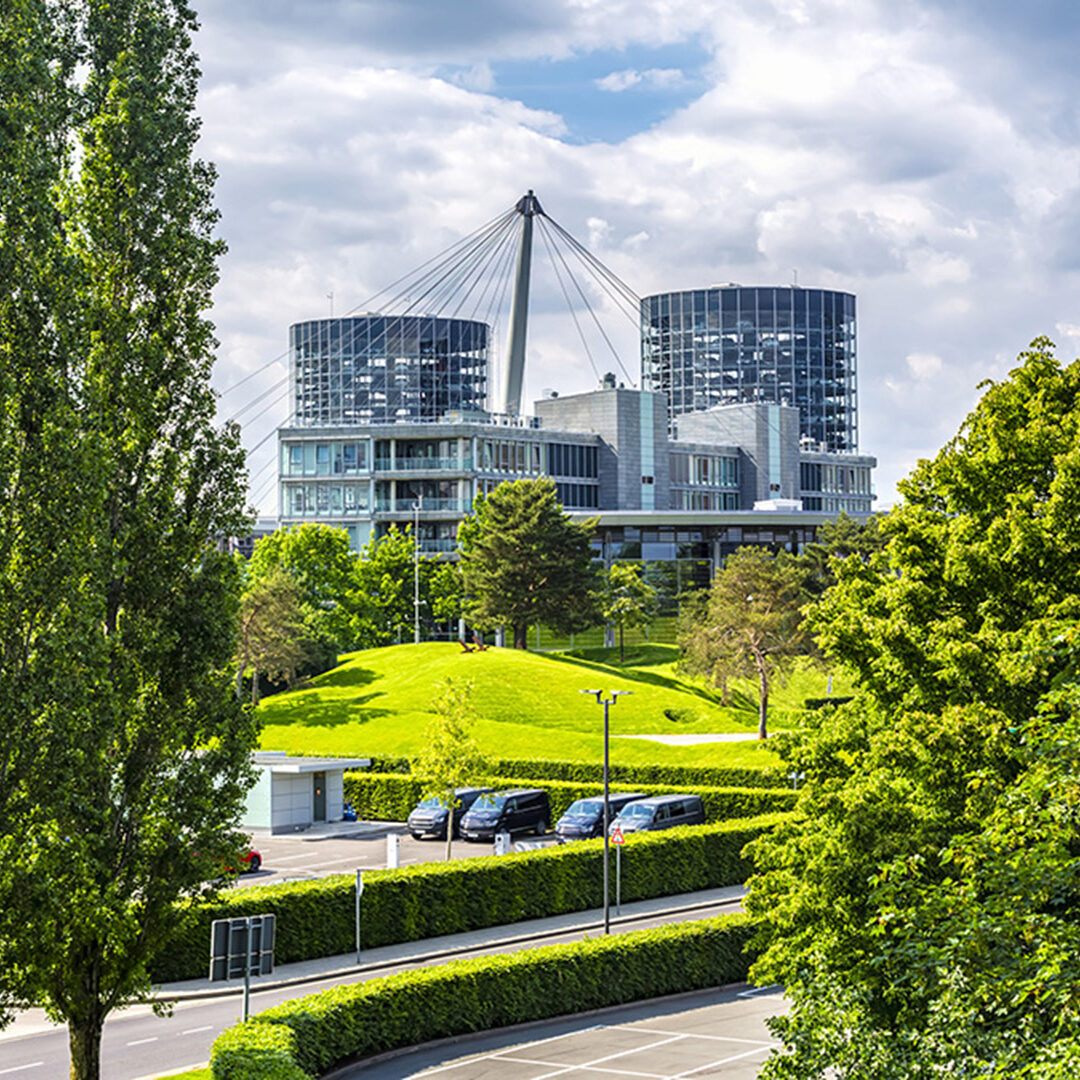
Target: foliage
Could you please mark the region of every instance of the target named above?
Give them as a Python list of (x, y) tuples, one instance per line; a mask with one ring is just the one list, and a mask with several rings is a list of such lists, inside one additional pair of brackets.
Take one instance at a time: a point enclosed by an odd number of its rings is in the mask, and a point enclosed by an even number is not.
[[(485, 856), (365, 873), (362, 900), (362, 941), (369, 948), (596, 908), (602, 904), (602, 840), (591, 840), (504, 856)], [(280, 964), (345, 953), (355, 948), (355, 877), (344, 875), (310, 881), (233, 890), (214, 902), (185, 908), (184, 924), (155, 961), (155, 977), (162, 982), (198, 977), (205, 969), (209, 926), (214, 919), (262, 913), (278, 914), (276, 957)], [(748, 876), (750, 865), (741, 853), (748, 842), (785, 820), (781, 813), (715, 824), (628, 835), (622, 858), (622, 899), (627, 902), (737, 884)]]
[(838, 517), (823, 523), (818, 529), (816, 542), (805, 546), (797, 558), (805, 572), (805, 588), (810, 594), (818, 596), (837, 582), (833, 560), (843, 560), (856, 555), (863, 563), (884, 549), (885, 537), (880, 525), (883, 519), (881, 515), (872, 515), (862, 522), (842, 511)]
[(619, 659), (621, 664), (625, 661), (624, 634), (625, 629), (646, 626), (651, 622), (657, 611), (657, 591), (645, 581), (640, 568), (632, 564), (614, 563), (607, 572), (602, 607), (602, 613), (605, 620), (617, 627), (619, 638)]
[(527, 628), (539, 622), (561, 632), (580, 631), (599, 622), (599, 574), (592, 564), (590, 544), (594, 521), (573, 524), (557, 501), (555, 483), (549, 478), (501, 483), (491, 494), (478, 496), (473, 514), (459, 526), (460, 563), (467, 616), (481, 629), (503, 627), (511, 629), (515, 648), (525, 649)]
[(1003, 383), (991, 383), (955, 438), (901, 484), (905, 503), (881, 522), (886, 548), (875, 556), (834, 564), (838, 582), (808, 616), (827, 652), (853, 666), (860, 683), (856, 702), (811, 716), (805, 733), (784, 738), (781, 753), (806, 776), (795, 819), (753, 847), (760, 874), (753, 882), (748, 906), (765, 917), (757, 977), (782, 981), (794, 1008), (776, 1027), (787, 1048), (762, 1071), (768, 1077), (984, 1077), (1068, 1075), (1079, 1033), (1076, 916), (1080, 867), (1076, 836), (1080, 770), (1075, 624), (1080, 601), (1080, 533), (1075, 512), (1080, 471), (1080, 362), (1063, 367), (1040, 338)]
[[(635, 788), (644, 785), (701, 785), (713, 787), (781, 787), (790, 782), (779, 768), (769, 769), (768, 764), (779, 765), (779, 761), (773, 758), (758, 769), (702, 765), (695, 765), (611, 762), (609, 773), (612, 782), (620, 782)], [(511, 779), (526, 779), (537, 782), (560, 781), (582, 784), (596, 784), (602, 781), (602, 764), (598, 762), (527, 759), (485, 758), (490, 775)], [(372, 757), (368, 773), (351, 773), (346, 776), (360, 776), (382, 773), (400, 774), (409, 772), (412, 764), (408, 758)]]
[(299, 1036), (297, 1060), (306, 1069), (318, 1074), (345, 1057), (361, 1056), (446, 1035), (506, 1025), (629, 1002), (649, 996), (699, 989), (743, 978), (748, 963), (743, 953), (749, 928), (744, 917), (732, 916), (575, 943), (549, 946), (523, 952), (468, 959), (314, 995), (260, 1014), (255, 1023), (290, 1026)]
[[(454, 791), (477, 780), (483, 769), (483, 760), (471, 733), (477, 719), (476, 711), (472, 699), (472, 683), (447, 679), (440, 686), (432, 705), (433, 716), (425, 732), (423, 748), (414, 763), (414, 769), (421, 779), (421, 797), (432, 796), (441, 798), (449, 813), (446, 834), (446, 857), (451, 859), (453, 834), (452, 814), (458, 802)], [(403, 820), (411, 810), (411, 805), (403, 816), (396, 820)]]
[(295, 1032), (287, 1025), (262, 1023), (256, 1019), (243, 1022), (225, 1030), (214, 1042), (212, 1067), (208, 1072), (208, 1079), (219, 1080), (309, 1080), (309, 1075), (296, 1063), (299, 1041)]
[(6, 1000), (37, 1005), (68, 1024), (73, 1078), (98, 1077), (102, 1026), (111, 1009), (150, 990), (146, 964), (177, 924), (176, 899), (204, 894), (209, 867), (236, 860), (241, 838), (234, 830), (249, 777), (255, 725), (233, 698), (228, 668), (233, 652), (239, 583), (236, 564), (211, 546), (211, 538), (243, 531), (244, 456), (235, 430), (216, 431), (209, 378), (215, 341), (206, 318), (222, 246), (214, 237), (213, 170), (192, 157), (199, 130), (193, 112), (198, 74), (190, 40), (195, 18), (182, 0), (113, 0), (107, 5), (15, 1), (0, 16), (0, 35), (26, 53), (11, 63), (7, 51), (0, 76), (0, 200), (3, 255), (14, 277), (0, 293), (0, 346), (3, 356), (0, 450), (5, 478), (0, 529), (4, 648), (0, 654), (5, 739), (0, 787), (0, 978)]
[(766, 739), (770, 680), (776, 669), (778, 659), (804, 652), (808, 643), (800, 610), (803, 599), (803, 573), (796, 560), (783, 551), (774, 555), (757, 547), (741, 547), (728, 557), (722, 570), (716, 576), (706, 599), (690, 610), (679, 640), (687, 669), (704, 675), (714, 681), (731, 676), (756, 675), (758, 680), (759, 738)]
[[(654, 996), (700, 989), (743, 979), (748, 965), (744, 950), (751, 929), (745, 917), (736, 915), (505, 954), (467, 959), (329, 990), (267, 1010), (242, 1027), (230, 1029), (214, 1045), (212, 1064), (214, 1080), (231, 1080), (240, 1073), (219, 1071), (219, 1053), (226, 1051), (238, 1062), (245, 1038), (251, 1038), (259, 1053), (271, 1038), (255, 1031), (282, 1027), (295, 1034), (298, 1075), (320, 1075), (339, 1062), (433, 1039), (616, 1005)], [(250, 1072), (250, 1076), (278, 1075)]]
[(306, 617), (296, 579), (278, 565), (253, 581), (241, 598), (236, 660), (237, 666), (236, 683), (237, 697), (241, 693), (244, 673), (250, 665), (252, 673), (252, 703), (258, 705), (260, 675), (264, 674), (272, 681), (284, 681), (290, 690), (298, 672), (309, 658)]
[(392, 524), (386, 534), (378, 538), (373, 536), (365, 547), (353, 570), (353, 588), (355, 592), (355, 613), (351, 626), (351, 640), (353, 648), (373, 648), (412, 638), (414, 623), (415, 573), (419, 574), (420, 613), (422, 632), (429, 631), (434, 621), (445, 621), (458, 616), (460, 604), (460, 581), (456, 566), (428, 556), (416, 557), (415, 544), (411, 529), (400, 530)]
[[(741, 787), (715, 787), (687, 784), (637, 783), (613, 782), (610, 789), (615, 792), (643, 792), (648, 795), (695, 794), (702, 797), (707, 821), (722, 821), (791, 809), (795, 800), (794, 792), (775, 788)], [(351, 772), (345, 776), (345, 796), (362, 820), (403, 821), (421, 797), (440, 789), (422, 774)], [(480, 782), (496, 789), (519, 787), (537, 787), (548, 791), (553, 823), (579, 798), (597, 797), (599, 784), (596, 780), (580, 782), (536, 778), (528, 775), (508, 776), (473, 770), (459, 786), (467, 782)]]
[(333, 666), (339, 653), (353, 646), (356, 605), (353, 575), (357, 559), (350, 548), (347, 530), (323, 524), (304, 523), (279, 530), (256, 541), (248, 568), (248, 590), (256, 589), (275, 573), (285, 572), (295, 581), (304, 613), (308, 657), (305, 672), (319, 672)]

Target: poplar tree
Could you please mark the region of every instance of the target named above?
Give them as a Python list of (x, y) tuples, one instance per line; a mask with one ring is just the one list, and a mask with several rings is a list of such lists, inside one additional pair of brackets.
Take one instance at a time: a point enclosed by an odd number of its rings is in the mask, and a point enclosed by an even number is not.
[(195, 159), (197, 65), (190, 45), (195, 19), (184, 0), (8, 0), (0, 14), (4, 62), (0, 86), (0, 264), (8, 277), (0, 291), (0, 455), (0, 555), (2, 559), (0, 687), (6, 729), (0, 761), (0, 990), (9, 1004), (40, 1005), (69, 1028), (72, 1078), (98, 1080), (102, 1028), (111, 1009), (149, 993), (147, 964), (175, 925), (177, 899), (202, 895), (210, 867), (236, 861), (241, 839), (235, 828), (249, 776), (255, 728), (230, 691), (239, 586), (237, 566), (212, 541), (245, 528), (243, 455), (235, 430), (218, 431), (209, 379), (215, 343), (206, 315), (222, 246), (214, 236), (213, 169)]

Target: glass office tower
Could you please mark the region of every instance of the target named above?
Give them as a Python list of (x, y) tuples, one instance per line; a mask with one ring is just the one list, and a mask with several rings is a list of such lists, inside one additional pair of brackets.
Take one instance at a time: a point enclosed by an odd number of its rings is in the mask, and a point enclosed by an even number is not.
[(305, 321), (290, 326), (290, 360), (294, 426), (334, 426), (370, 423), (435, 420), (451, 412), (479, 412), (486, 406), (489, 329), (486, 324), (470, 320), (424, 316), (363, 316)]
[(731, 403), (760, 402), (795, 405), (800, 412), (800, 433), (828, 451), (856, 451), (858, 447), (856, 380), (856, 335), (855, 296), (846, 292), (797, 287), (746, 287), (730, 285), (697, 290), (659, 294), (642, 299), (642, 387), (668, 394), (670, 421), (682, 414)]

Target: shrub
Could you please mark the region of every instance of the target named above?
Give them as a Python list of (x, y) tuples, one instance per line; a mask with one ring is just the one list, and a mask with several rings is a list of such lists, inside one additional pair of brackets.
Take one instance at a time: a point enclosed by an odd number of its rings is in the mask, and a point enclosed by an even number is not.
[[(596, 908), (602, 906), (602, 840), (591, 840), (502, 857), (489, 856), (365, 873), (362, 903), (362, 945), (369, 948)], [(234, 890), (213, 903), (189, 907), (171, 944), (158, 955), (153, 968), (153, 979), (163, 982), (198, 977), (206, 972), (210, 923), (215, 919), (267, 913), (277, 915), (276, 961), (282, 964), (345, 953), (355, 948), (355, 877), (342, 875), (317, 880)], [(741, 883), (751, 870), (741, 851), (746, 844), (783, 820), (784, 815), (771, 815), (719, 824), (628, 835), (622, 858), (622, 901), (627, 902)]]
[[(613, 763), (609, 770), (610, 780), (633, 785), (656, 784), (717, 786), (784, 787), (787, 783), (784, 772), (778, 767), (758, 769), (744, 767), (694, 766), (671, 764), (637, 764)], [(555, 780), (580, 783), (600, 783), (602, 778), (602, 764), (595, 762), (563, 761), (524, 759), (488, 759), (489, 770), (493, 775), (532, 780)], [(410, 761), (406, 758), (372, 758), (370, 772), (391, 773), (410, 773)]]
[[(631, 784), (619, 782), (609, 785), (613, 792), (643, 791), (651, 795), (691, 793), (702, 796), (707, 821), (719, 821), (793, 809), (796, 797), (793, 792), (773, 788), (676, 786), (657, 784)], [(345, 796), (361, 819), (403, 821), (415, 806), (425, 787), (416, 776), (392, 773), (350, 772), (345, 774)], [(544, 788), (549, 794), (553, 824), (576, 799), (596, 796), (600, 790), (600, 782), (575, 782), (496, 775), (486, 777), (484, 783), (497, 789), (534, 786)]]
[[(235, 1077), (294, 1077), (319, 1075), (343, 1061), (438, 1038), (632, 1002), (636, 1000), (711, 987), (745, 979), (750, 961), (745, 949), (753, 928), (748, 916), (735, 915), (506, 954), (467, 959), (337, 988), (295, 1000), (260, 1013), (255, 1020), (226, 1031), (214, 1044), (212, 1059), (213, 1080), (231, 1080)], [(295, 1073), (237, 1072), (247, 1039), (252, 1043), (253, 1064), (262, 1060), (270, 1041), (264, 1033), (280, 1027), (293, 1037)]]

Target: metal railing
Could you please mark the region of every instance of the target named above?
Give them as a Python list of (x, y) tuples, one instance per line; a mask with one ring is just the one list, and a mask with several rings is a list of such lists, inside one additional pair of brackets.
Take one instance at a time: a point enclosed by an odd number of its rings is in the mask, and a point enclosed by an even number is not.
[[(466, 512), (471, 509), (471, 503), (462, 499), (445, 499), (424, 497), (419, 512), (423, 513), (438, 511), (447, 511)], [(416, 508), (417, 498), (391, 500), (377, 500), (375, 506), (375, 512), (398, 513), (413, 513)]]
[(460, 459), (454, 455), (453, 457), (403, 458), (375, 458), (375, 471), (413, 471), (426, 470), (430, 471), (451, 470), (459, 471), (472, 469), (472, 459), (470, 455)]

